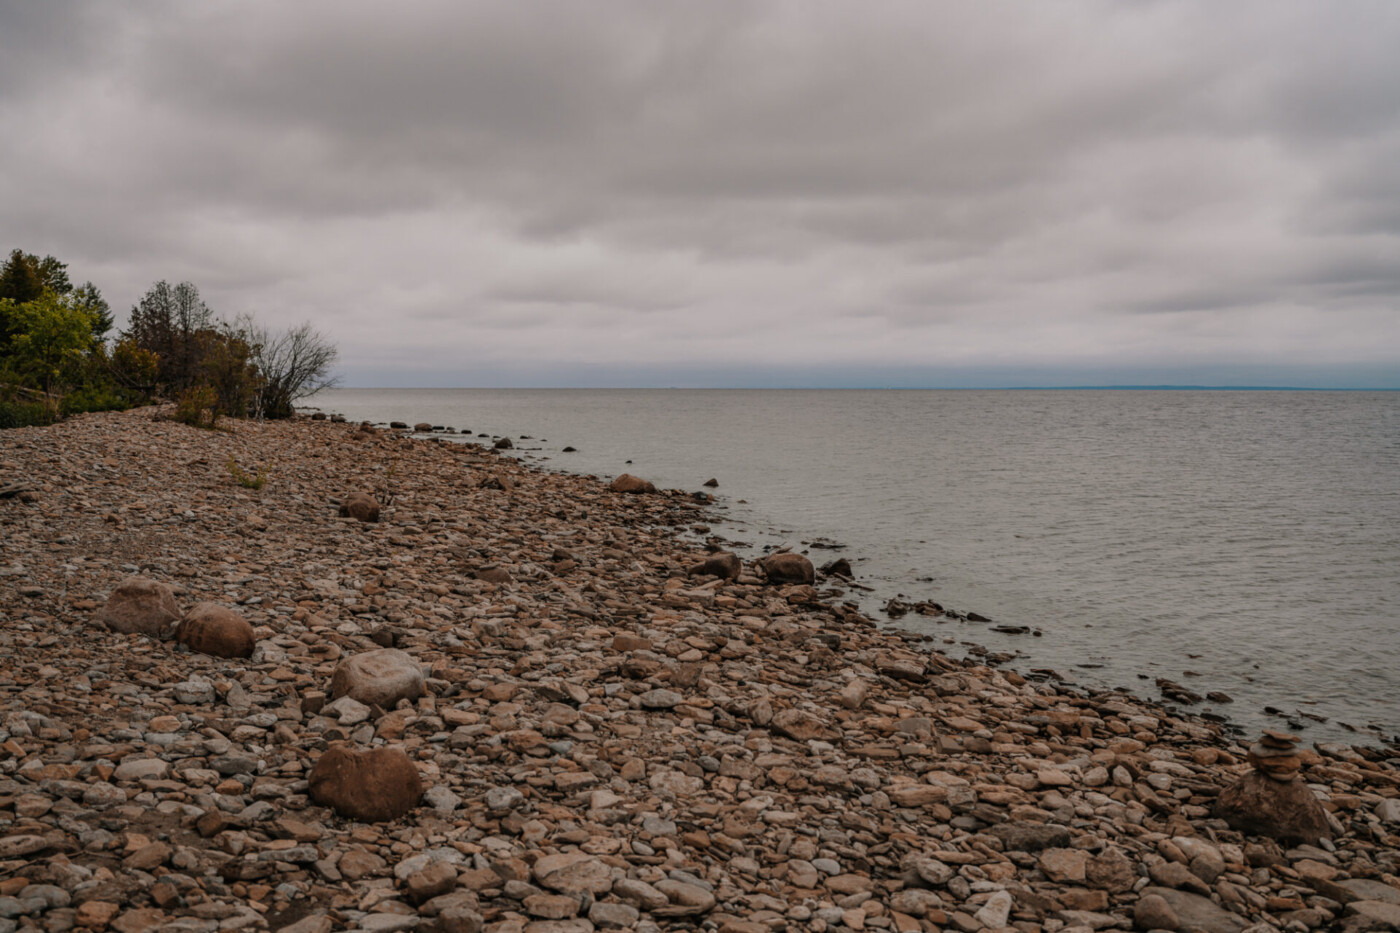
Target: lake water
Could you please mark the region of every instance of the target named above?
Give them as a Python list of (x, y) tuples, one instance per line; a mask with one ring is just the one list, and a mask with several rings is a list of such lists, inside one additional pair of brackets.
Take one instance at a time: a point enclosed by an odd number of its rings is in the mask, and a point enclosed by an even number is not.
[[(839, 555), (851, 560), (872, 616), (895, 594), (987, 616), (993, 624), (905, 616), (898, 625), (934, 635), (948, 654), (1020, 652), (1007, 666), (1023, 671), (1048, 668), (1083, 686), (1123, 687), (1159, 699), (1156, 678), (1167, 678), (1198, 694), (1220, 691), (1233, 699), (1188, 707), (1223, 715), (1248, 730), (1291, 723), (1314, 741), (1392, 742), (1400, 732), (1400, 393), (1219, 391), (549, 390), (398, 390), (338, 389), (311, 401), (354, 420), (425, 422), (516, 439), (518, 455), (555, 468), (609, 477), (628, 471), (666, 487), (696, 490), (714, 476), (725, 522), (714, 530), (750, 545), (740, 556), (753, 556), (764, 545), (830, 540), (845, 549), (808, 551), (817, 566)], [(998, 634), (993, 625), (1027, 626), (1041, 634)]]

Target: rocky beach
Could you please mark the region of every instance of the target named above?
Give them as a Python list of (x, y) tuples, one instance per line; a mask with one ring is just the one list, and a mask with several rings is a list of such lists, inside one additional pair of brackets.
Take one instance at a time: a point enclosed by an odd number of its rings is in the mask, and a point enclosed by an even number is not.
[(1400, 929), (1400, 752), (1266, 735), (1241, 743), (1213, 724), (1119, 692), (1094, 693), (938, 654), (929, 638), (878, 626), (845, 600), (847, 579), (816, 572), (799, 553), (746, 563), (709, 541), (705, 503), (688, 493), (532, 469), (488, 447), (328, 421), (235, 422), (204, 432), (140, 409), (0, 432), (0, 930), (264, 930), (581, 933), (592, 930), (893, 931), (1342, 930)]

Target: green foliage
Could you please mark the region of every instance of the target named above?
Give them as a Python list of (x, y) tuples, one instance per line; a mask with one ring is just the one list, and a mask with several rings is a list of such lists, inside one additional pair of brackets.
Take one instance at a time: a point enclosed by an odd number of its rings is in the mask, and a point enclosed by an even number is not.
[(175, 419), (202, 428), (214, 428), (219, 416), (290, 418), (296, 400), (336, 383), (329, 369), (338, 354), (333, 344), (305, 324), (274, 335), (245, 317), (234, 326), (217, 319), (192, 283), (156, 282), (131, 311), (130, 325), (114, 344), (107, 343), (114, 324), (111, 308), (93, 282), (73, 287), (66, 264), (51, 256), (40, 257), (15, 248), (0, 270), (0, 425), (46, 423), (69, 413), (126, 408), (158, 397), (177, 398)]
[(0, 429), (5, 429), (30, 426), (40, 426), (52, 423), (57, 419), (57, 415), (49, 404), (44, 401), (22, 399), (17, 397), (0, 398)]
[(258, 467), (256, 474), (251, 475), (240, 468), (234, 458), (230, 456), (227, 461), (227, 466), (232, 477), (242, 487), (259, 491), (267, 481), (267, 474), (264, 468)]
[(6, 263), (0, 270), (0, 298), (10, 299), (17, 304), (27, 303), (40, 297), (45, 287), (45, 281), (38, 268), (39, 264), (31, 254), (26, 254), (20, 249), (14, 249)]
[(216, 430), (219, 415), (217, 394), (212, 387), (202, 385), (191, 387), (183, 391), (177, 400), (172, 419), (196, 428), (208, 430)]
[(85, 353), (91, 346), (93, 319), (89, 311), (56, 292), (45, 290), (38, 299), (22, 304), (7, 303), (6, 311), (15, 328), (8, 350), (9, 366), (25, 384), (35, 386), (49, 393), (70, 384), (82, 369)]
[(157, 381), (159, 370), (158, 357), (150, 351), (142, 348), (129, 338), (123, 338), (113, 347), (110, 357), (110, 372), (121, 386), (148, 394), (153, 391)]
[(74, 303), (88, 311), (92, 315), (93, 321), (92, 335), (95, 345), (103, 342), (115, 323), (110, 307), (94, 284), (90, 280), (73, 291), (71, 296)]
[(88, 412), (117, 410), (121, 411), (134, 407), (144, 400), (143, 396), (115, 385), (94, 382), (90, 384), (83, 385), (64, 395), (59, 407), (63, 416)]
[(163, 280), (154, 284), (131, 312), (129, 329), (125, 334), (138, 346), (155, 354), (159, 362), (159, 382), (176, 390), (184, 389), (199, 382), (202, 350), (210, 333), (216, 333), (212, 312), (199, 295), (198, 288), (188, 281), (174, 286)]
[(200, 383), (214, 388), (220, 413), (243, 418), (253, 413), (262, 383), (261, 374), (252, 359), (254, 349), (243, 336), (225, 326), (218, 330), (206, 329), (198, 334), (196, 378)]

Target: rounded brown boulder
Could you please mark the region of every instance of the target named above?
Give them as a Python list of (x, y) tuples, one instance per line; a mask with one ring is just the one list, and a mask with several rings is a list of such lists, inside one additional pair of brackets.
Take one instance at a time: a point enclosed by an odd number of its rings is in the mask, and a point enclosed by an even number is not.
[(629, 474), (623, 473), (611, 482), (608, 488), (614, 492), (634, 494), (655, 493), (657, 488), (650, 482)]
[(758, 561), (759, 566), (763, 569), (769, 583), (776, 584), (814, 584), (815, 576), (813, 565), (807, 558), (799, 554), (787, 553), (780, 553), (769, 556)]
[(739, 558), (732, 553), (723, 552), (713, 555), (702, 562), (688, 568), (687, 572), (689, 576), (702, 575), (713, 576), (728, 580), (737, 580), (743, 567)]
[(168, 585), (142, 576), (134, 576), (126, 579), (114, 590), (95, 618), (112, 631), (125, 634), (165, 635), (172, 624), (182, 617), (172, 590)]
[(239, 614), (214, 602), (202, 602), (190, 609), (176, 629), (175, 636), (177, 641), (188, 646), (193, 651), (221, 658), (246, 658), (252, 655), (256, 642), (256, 636), (250, 623)]
[(379, 522), (380, 504), (369, 494), (362, 492), (351, 492), (343, 501), (339, 508), (339, 516), (344, 517), (350, 517), (362, 522)]
[(389, 747), (355, 750), (342, 745), (333, 745), (321, 756), (307, 777), (310, 797), (316, 803), (331, 807), (340, 815), (364, 822), (379, 822), (397, 819), (417, 806), (424, 790), (417, 767), (401, 748)]
[(1213, 816), (1225, 820), (1232, 828), (1242, 832), (1271, 837), (1287, 844), (1300, 843), (1317, 846), (1322, 838), (1330, 838), (1331, 834), (1325, 811), (1314, 792), (1300, 780), (1278, 781), (1256, 771), (1250, 771), (1220, 793), (1215, 803)]
[(376, 705), (387, 711), (394, 709), (400, 699), (415, 700), (423, 694), (426, 686), (424, 677), (418, 663), (409, 655), (401, 650), (385, 648), (360, 653), (342, 660), (333, 673), (330, 688), (332, 699), (348, 696), (362, 703)]

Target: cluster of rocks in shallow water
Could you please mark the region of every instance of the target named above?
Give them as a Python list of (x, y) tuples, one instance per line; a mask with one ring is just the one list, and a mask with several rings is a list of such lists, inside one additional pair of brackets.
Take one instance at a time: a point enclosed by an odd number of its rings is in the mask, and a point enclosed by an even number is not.
[[(687, 494), (616, 494), (594, 479), (531, 471), (485, 448), (398, 436), (331, 421), (234, 425), (228, 432), (200, 432), (135, 410), (0, 434), (0, 484), (25, 483), (32, 495), (0, 502), (0, 931), (327, 930), (559, 933), (594, 930), (837, 931), (990, 931), (1395, 929), (1400, 922), (1400, 774), (1393, 751), (1332, 745), (1295, 749), (1298, 780), (1276, 781), (1216, 726), (1119, 693), (1087, 694), (935, 654), (898, 631), (882, 631), (804, 569), (791, 577), (706, 551), (685, 532), (706, 519)], [(1268, 822), (1242, 831), (1216, 810), (1227, 791), (1254, 777), (1272, 791), (1301, 788), (1324, 814), (1325, 832), (1299, 843)], [(206, 628), (234, 615), (252, 630), (250, 654), (207, 652)], [(160, 624), (124, 631), (119, 593), (133, 575)], [(336, 513), (357, 489), (382, 506), (376, 523)], [(230, 458), (269, 477), (261, 491), (239, 487), (226, 466)]]

